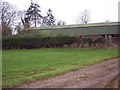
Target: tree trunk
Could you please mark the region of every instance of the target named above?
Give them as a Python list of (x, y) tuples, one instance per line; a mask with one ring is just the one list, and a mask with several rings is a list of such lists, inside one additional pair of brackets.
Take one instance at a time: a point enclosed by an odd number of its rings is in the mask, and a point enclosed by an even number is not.
[(36, 26), (36, 13), (35, 15), (35, 28)]

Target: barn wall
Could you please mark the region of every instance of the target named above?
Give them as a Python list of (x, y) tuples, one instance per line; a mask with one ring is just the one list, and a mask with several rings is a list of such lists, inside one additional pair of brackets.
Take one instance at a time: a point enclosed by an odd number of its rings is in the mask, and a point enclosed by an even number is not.
[(62, 34), (73, 35), (90, 35), (103, 34), (118, 34), (118, 26), (97, 26), (93, 27), (82, 27), (78, 28), (80, 27), (74, 28), (67, 28), (63, 29), (65, 28), (59, 29), (57, 29), (51, 30), (51, 33), (60, 34), (58, 33)]

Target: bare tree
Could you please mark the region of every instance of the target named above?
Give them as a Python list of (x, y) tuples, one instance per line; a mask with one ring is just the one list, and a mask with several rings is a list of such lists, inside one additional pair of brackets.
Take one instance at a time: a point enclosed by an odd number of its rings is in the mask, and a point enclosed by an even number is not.
[(21, 26), (21, 28), (25, 29), (24, 30), (28, 28), (30, 28), (30, 23), (29, 19), (31, 18), (27, 17), (26, 13), (28, 12), (25, 10), (20, 11), (16, 12), (18, 13), (19, 19), (21, 19), (21, 21), (18, 21), (17, 25), (16, 26), (16, 27), (19, 26), (20, 23), (22, 23)]
[(2, 28), (2, 29), (3, 34), (2, 32), (3, 36), (5, 32), (5, 35), (7, 35), (7, 31), (9, 36), (11, 31), (12, 34), (11, 30), (12, 32), (11, 27), (12, 26), (14, 25), (16, 20), (18, 20), (18, 16), (19, 16), (17, 12), (13, 9), (13, 7), (10, 3), (6, 2), (2, 2), (1, 0), (0, 7), (0, 12), (1, 16), (0, 14), (0, 20)]
[[(2, 25), (1, 20), (2, 12), (1, 14), (2, 8), (0, 8), (0, 31), (2, 31), (2, 26), (1, 23)], [(0, 0), (0, 7), (2, 7), (2, 1)]]
[(18, 20), (18, 16), (19, 16), (17, 12), (13, 9), (13, 7), (10, 3), (6, 2), (2, 2), (0, 9), (1, 8), (0, 14), (1, 12), (1, 22), (5, 22), (7, 25), (11, 25), (12, 24), (13, 26), (14, 22), (14, 21)]
[(111, 22), (112, 22), (112, 21), (108, 19), (109, 20), (105, 20), (106, 23)]
[(87, 24), (90, 20), (90, 11), (88, 9), (84, 9), (86, 10), (83, 10), (77, 18), (76, 20), (77, 24)]
[(2, 35), (4, 36), (8, 36), (12, 35), (12, 30), (10, 26), (9, 26), (4, 22), (2, 22)]
[(57, 25), (63, 25), (67, 24), (63, 21), (61, 20), (57, 22)]
[(14, 28), (14, 32), (18, 33), (16, 34), (21, 34), (22, 30), (22, 27), (20, 21), (17, 26)]

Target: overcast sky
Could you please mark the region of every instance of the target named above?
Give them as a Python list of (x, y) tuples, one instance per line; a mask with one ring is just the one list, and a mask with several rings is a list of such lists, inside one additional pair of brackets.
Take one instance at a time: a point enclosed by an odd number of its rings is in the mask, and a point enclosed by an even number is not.
[[(43, 15), (45, 15), (48, 9), (51, 8), (52, 12), (56, 19), (65, 21), (68, 24), (76, 24), (76, 20), (77, 16), (79, 16), (81, 11), (82, 12), (85, 9), (89, 9), (90, 13), (91, 20), (90, 23), (94, 23), (105, 22), (107, 20), (109, 20), (113, 22), (118, 21), (118, 3), (120, 0), (33, 0), (33, 1), (38, 3), (40, 5), (42, 13), (41, 11), (42, 16)], [(19, 9), (20, 10), (27, 10), (30, 5), (30, 1), (32, 0), (3, 0), (9, 2), (14, 5), (16, 5)]]

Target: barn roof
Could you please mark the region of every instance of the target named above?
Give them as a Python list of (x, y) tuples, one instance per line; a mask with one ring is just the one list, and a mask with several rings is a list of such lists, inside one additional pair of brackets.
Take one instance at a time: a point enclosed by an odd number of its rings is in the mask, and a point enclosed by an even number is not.
[(103, 23), (94, 23), (84, 24), (70, 25), (54, 26), (50, 26), (36, 27), (33, 29), (38, 30), (46, 30), (59, 29), (73, 28), (77, 28), (88, 27), (95, 27), (99, 26), (97, 27), (102, 26), (116, 26), (120, 25), (120, 22), (107, 22), (109, 23), (105, 22)]

